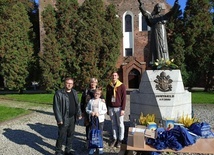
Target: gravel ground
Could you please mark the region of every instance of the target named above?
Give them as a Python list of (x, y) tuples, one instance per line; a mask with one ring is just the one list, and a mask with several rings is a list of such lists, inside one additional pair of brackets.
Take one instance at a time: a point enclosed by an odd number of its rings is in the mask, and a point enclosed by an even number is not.
[[(32, 114), (15, 119), (11, 121), (5, 122), (0, 124), (0, 155), (49, 155), (54, 154), (54, 148), (57, 136), (57, 128), (54, 116), (53, 117), (52, 107), (46, 108), (42, 107), (37, 107), (33, 109), (30, 109), (35, 111)], [(81, 120), (74, 131), (76, 131), (75, 136), (74, 144), (73, 145), (76, 155), (85, 155), (89, 153), (85, 146), (85, 129)], [(214, 105), (193, 105), (194, 114), (196, 118), (200, 118), (200, 121), (206, 121), (211, 124), (214, 130), (214, 121), (213, 117), (214, 111)], [(106, 118), (104, 129), (104, 153), (107, 155), (114, 155), (118, 154), (119, 150), (115, 148), (110, 148), (108, 145), (111, 132), (111, 125), (110, 120), (108, 115)], [(127, 126), (129, 125), (129, 121), (128, 117), (129, 113), (129, 96), (127, 96), (127, 103), (125, 119), (125, 125)]]

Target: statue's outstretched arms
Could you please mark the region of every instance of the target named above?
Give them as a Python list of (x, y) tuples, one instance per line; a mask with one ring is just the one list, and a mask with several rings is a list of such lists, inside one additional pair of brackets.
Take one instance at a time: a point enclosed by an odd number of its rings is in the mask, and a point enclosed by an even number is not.
[(172, 12), (176, 12), (179, 8), (179, 1), (177, 0), (175, 0), (174, 4), (171, 10)]
[(139, 4), (140, 7), (142, 4), (141, 0), (138, 0)]
[(166, 14), (166, 18), (167, 16), (168, 18), (178, 11), (179, 7), (179, 3), (178, 0), (175, 0), (174, 4), (170, 11)]
[(142, 15), (147, 17), (151, 15), (151, 13), (145, 9), (144, 4), (140, 1), (142, 0), (138, 0), (139, 4), (139, 8), (142, 14)]

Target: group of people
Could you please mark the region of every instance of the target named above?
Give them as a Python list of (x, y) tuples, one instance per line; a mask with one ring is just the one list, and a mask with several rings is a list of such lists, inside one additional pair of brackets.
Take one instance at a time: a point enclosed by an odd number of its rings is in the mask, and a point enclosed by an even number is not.
[[(117, 72), (113, 72), (111, 76), (111, 82), (107, 85), (106, 90), (106, 94), (105, 99), (102, 93), (102, 88), (98, 86), (98, 81), (96, 78), (92, 78), (91, 77), (89, 87), (82, 92), (81, 102), (80, 104), (78, 100), (77, 91), (73, 87), (74, 83), (74, 79), (69, 77), (65, 79), (65, 86), (63, 89), (56, 91), (53, 101), (53, 109), (58, 128), (58, 137), (56, 141), (56, 146), (55, 155), (71, 155), (75, 153), (72, 147), (72, 143), (74, 138), (75, 128), (75, 122), (79, 119), (84, 118), (84, 122), (86, 139), (86, 146), (89, 140), (89, 135), (91, 127), (91, 118), (96, 118), (100, 121), (98, 126), (99, 130), (103, 131), (105, 119), (105, 114), (107, 113), (111, 119), (112, 127), (112, 140), (109, 147), (115, 147), (119, 148), (124, 138), (124, 134), (125, 130), (124, 121), (125, 110), (126, 100), (126, 89), (124, 84), (119, 80), (119, 76)], [(95, 149), (89, 148), (89, 154), (93, 154), (95, 151)], [(98, 148), (99, 154), (103, 154), (103, 148)], [(65, 140), (65, 149), (63, 152), (62, 147)]]

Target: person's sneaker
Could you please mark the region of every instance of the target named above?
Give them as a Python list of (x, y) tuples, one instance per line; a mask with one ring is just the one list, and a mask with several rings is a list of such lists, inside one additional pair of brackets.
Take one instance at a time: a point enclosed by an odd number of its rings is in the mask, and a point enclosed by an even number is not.
[(89, 155), (93, 155), (96, 150), (94, 149), (90, 149), (89, 154)]
[(110, 144), (110, 147), (114, 147), (116, 145), (117, 141), (117, 140), (114, 139)]
[(103, 153), (103, 148), (99, 148), (99, 154), (103, 154), (104, 152)]
[(117, 144), (116, 145), (117, 148), (120, 148), (122, 143), (122, 141), (118, 140)]

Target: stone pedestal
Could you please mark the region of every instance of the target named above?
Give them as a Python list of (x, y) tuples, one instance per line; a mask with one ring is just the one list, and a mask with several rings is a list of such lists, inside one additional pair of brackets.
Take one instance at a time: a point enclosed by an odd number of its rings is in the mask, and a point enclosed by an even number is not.
[(142, 76), (140, 85), (138, 91), (134, 91), (130, 93), (130, 121), (137, 119), (138, 121), (141, 111), (144, 115), (151, 114), (155, 114), (157, 124), (159, 120), (168, 118), (176, 120), (182, 115), (187, 116), (187, 115), (191, 117), (192, 113), (191, 93), (184, 89), (184, 87), (181, 75), (180, 70), (146, 70)]

